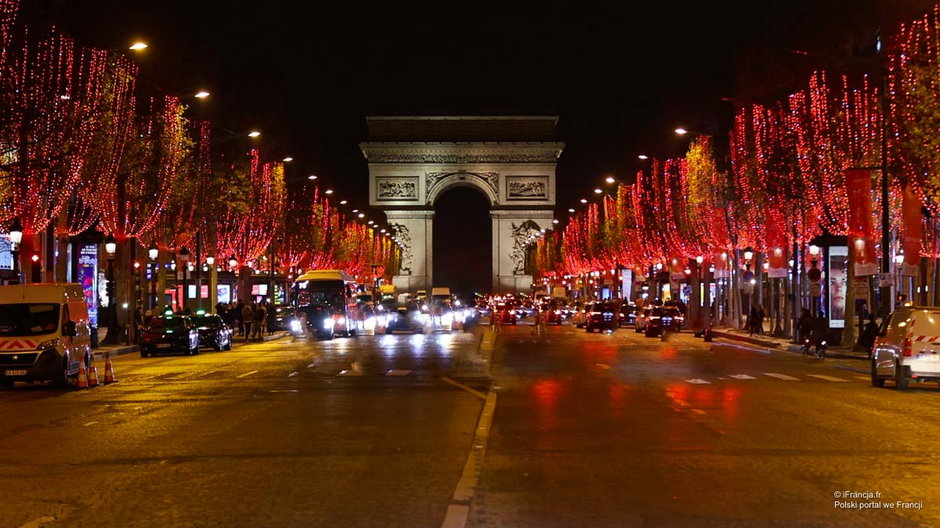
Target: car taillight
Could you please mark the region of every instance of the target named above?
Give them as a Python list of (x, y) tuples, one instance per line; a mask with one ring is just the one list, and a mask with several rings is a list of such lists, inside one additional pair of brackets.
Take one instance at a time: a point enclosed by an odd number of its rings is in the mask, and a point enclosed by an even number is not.
[(909, 338), (905, 338), (903, 342), (903, 357), (912, 357), (912, 340)]

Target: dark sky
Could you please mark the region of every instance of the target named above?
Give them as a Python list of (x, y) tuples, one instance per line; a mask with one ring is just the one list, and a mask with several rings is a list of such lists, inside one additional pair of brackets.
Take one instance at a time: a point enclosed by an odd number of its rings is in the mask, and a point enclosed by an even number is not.
[[(563, 211), (609, 172), (625, 177), (636, 170), (636, 154), (679, 155), (685, 145), (670, 132), (678, 124), (698, 128), (726, 126), (734, 106), (721, 98), (735, 97), (735, 78), (798, 80), (800, 75), (746, 76), (746, 70), (792, 68), (787, 51), (795, 48), (844, 53), (848, 35), (869, 43), (878, 25), (894, 27), (896, 20), (929, 9), (930, 2), (919, 0), (793, 0), (737, 2), (537, 2), (522, 4), (470, 2), (363, 2), (196, 0), (23, 0), (24, 15), (33, 23), (55, 23), (87, 45), (118, 48), (139, 37), (152, 46), (140, 59), (144, 90), (157, 86), (168, 92), (189, 93), (204, 87), (214, 94), (205, 111), (219, 126), (244, 133), (255, 126), (264, 132), (264, 143), (273, 157), (290, 153), (296, 160), (288, 175), (298, 179), (314, 172), (353, 204), (366, 205), (367, 170), (357, 144), (365, 138), (365, 115), (494, 115), (559, 114), (559, 132), (567, 147), (558, 168), (558, 211)], [(765, 50), (758, 68), (747, 62), (755, 50)]]

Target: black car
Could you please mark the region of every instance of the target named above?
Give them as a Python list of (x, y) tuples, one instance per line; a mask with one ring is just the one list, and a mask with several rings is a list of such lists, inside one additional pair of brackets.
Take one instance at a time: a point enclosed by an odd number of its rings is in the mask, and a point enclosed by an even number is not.
[(620, 313), (620, 319), (619, 323), (621, 326), (626, 325), (631, 325), (635, 324), (637, 315), (637, 308), (635, 304), (629, 302), (625, 302), (621, 304)]
[(199, 353), (200, 340), (197, 328), (188, 316), (174, 315), (162, 317), (153, 317), (150, 321), (148, 326), (141, 336), (140, 350), (141, 358), (169, 352), (182, 352), (183, 354), (194, 355)]
[(295, 313), (294, 309), (289, 306), (275, 306), (274, 309), (275, 312), (274, 317), (274, 330), (288, 330), (288, 322), (294, 317)]
[(232, 330), (219, 315), (196, 315), (192, 319), (197, 328), (201, 347), (211, 347), (218, 351), (225, 350), (231, 350), (232, 346)]
[(653, 308), (646, 323), (645, 334), (648, 337), (661, 336), (665, 330), (674, 331), (679, 331), (684, 321), (682, 314), (678, 308), (673, 306), (663, 306)]
[(593, 302), (585, 307), (586, 313), (585, 326), (588, 333), (602, 329), (608, 329), (612, 331), (619, 327), (619, 310), (620, 306), (612, 302)]
[(419, 333), (425, 333), (425, 327), (429, 325), (430, 321), (430, 316), (421, 310), (420, 305), (416, 302), (409, 302), (398, 306), (395, 312), (387, 315), (386, 328), (386, 334), (392, 334), (397, 331), (405, 331)]

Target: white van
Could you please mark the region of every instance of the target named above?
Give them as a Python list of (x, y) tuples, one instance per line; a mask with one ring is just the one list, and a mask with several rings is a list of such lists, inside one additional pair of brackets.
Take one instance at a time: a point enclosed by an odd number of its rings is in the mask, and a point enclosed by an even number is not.
[(67, 386), (71, 378), (77, 378), (80, 362), (84, 362), (87, 368), (91, 363), (90, 328), (86, 300), (81, 286), (77, 284), (49, 283), (0, 286), (0, 385), (11, 386), (16, 381), (53, 381), (61, 386)]
[(902, 390), (906, 388), (911, 380), (918, 381), (940, 381), (940, 307), (925, 307), (903, 306), (896, 309), (883, 323), (872, 350), (871, 378), (873, 386), (882, 387), (887, 379), (893, 380), (897, 389)]

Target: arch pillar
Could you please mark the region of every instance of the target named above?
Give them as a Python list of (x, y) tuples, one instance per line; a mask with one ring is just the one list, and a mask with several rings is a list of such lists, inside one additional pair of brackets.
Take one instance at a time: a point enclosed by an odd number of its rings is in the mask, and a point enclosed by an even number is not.
[(429, 292), (432, 287), (433, 251), (433, 221), (434, 213), (433, 209), (422, 209), (418, 210), (389, 210), (385, 212), (389, 225), (396, 234), (403, 247), (402, 254), (401, 267), (398, 274), (393, 275), (393, 283), (399, 291), (408, 292), (424, 289)]

